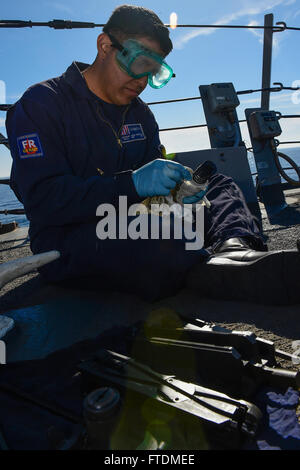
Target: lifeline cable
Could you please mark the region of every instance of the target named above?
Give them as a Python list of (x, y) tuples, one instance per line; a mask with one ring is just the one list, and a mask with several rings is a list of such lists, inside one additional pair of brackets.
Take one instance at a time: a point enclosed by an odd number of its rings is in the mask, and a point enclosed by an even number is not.
[[(89, 28), (102, 27), (106, 24), (99, 24), (91, 22), (86, 22), (54, 19), (54, 20), (46, 22), (34, 22), (30, 20), (0, 20), (0, 28), (15, 28), (30, 27), (30, 28), (38, 26), (41, 27), (49, 27), (55, 29), (66, 29)], [(275, 32), (282, 32), (286, 30), (300, 31), (300, 27), (289, 27), (284, 21), (278, 22), (273, 26), (249, 25), (223, 25), (215, 24), (211, 25), (187, 24), (182, 24), (176, 25), (176, 28), (214, 28), (222, 29), (220, 28), (229, 29), (271, 29)], [(165, 24), (165, 26), (170, 28), (172, 26), (169, 24)]]

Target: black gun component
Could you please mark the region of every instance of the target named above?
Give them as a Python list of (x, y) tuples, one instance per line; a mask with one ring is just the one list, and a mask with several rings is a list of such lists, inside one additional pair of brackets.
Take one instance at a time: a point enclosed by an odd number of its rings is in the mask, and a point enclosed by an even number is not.
[(169, 373), (173, 372), (184, 380), (190, 380), (198, 382), (205, 386), (212, 386), (217, 389), (236, 396), (243, 396), (249, 398), (262, 385), (267, 385), (285, 388), (291, 387), (300, 388), (300, 371), (291, 371), (278, 367), (277, 356), (289, 359), (294, 356), (275, 349), (274, 343), (257, 337), (252, 332), (236, 331), (231, 331), (221, 327), (206, 324), (200, 320), (195, 320), (193, 324), (188, 324), (184, 327), (171, 329), (165, 328), (152, 327), (150, 337), (146, 338), (141, 334), (136, 336), (135, 358), (141, 360), (163, 373), (167, 371)]
[[(181, 319), (186, 323), (183, 330), (189, 330), (201, 331), (201, 333), (209, 331), (216, 334), (222, 333), (226, 333), (230, 334), (233, 342), (234, 346), (239, 350), (243, 347), (242, 344), (236, 344), (237, 339), (232, 337), (235, 335), (238, 337), (248, 337), (258, 350), (259, 357), (269, 360), (268, 361), (269, 366), (277, 364), (276, 357), (279, 357), (288, 361), (296, 360), (300, 359), (296, 356), (275, 348), (274, 342), (258, 337), (253, 333), (248, 331), (244, 331), (230, 330), (230, 329), (218, 326), (212, 323), (206, 322), (200, 319), (193, 319), (180, 315)], [(218, 345), (218, 340), (219, 336), (215, 336)], [(243, 357), (245, 357), (246, 352), (243, 350)], [(244, 343), (248, 349), (249, 348), (249, 344)], [(247, 352), (251, 354), (250, 348)]]
[(189, 420), (191, 426), (203, 426), (211, 446), (218, 446), (217, 442), (224, 448), (236, 445), (241, 436), (255, 436), (261, 416), (259, 409), (251, 403), (243, 400), (236, 400), (223, 393), (188, 382), (180, 380), (174, 375), (159, 374), (151, 368), (126, 356), (121, 355), (112, 351), (101, 350), (92, 359), (81, 363), (79, 367), (89, 388), (102, 386), (106, 383), (112, 384), (119, 389), (121, 395), (130, 391), (136, 395), (134, 401), (136, 409), (141, 406), (143, 401), (151, 399), (155, 410), (159, 413), (170, 413), (170, 407), (176, 409), (175, 420)]

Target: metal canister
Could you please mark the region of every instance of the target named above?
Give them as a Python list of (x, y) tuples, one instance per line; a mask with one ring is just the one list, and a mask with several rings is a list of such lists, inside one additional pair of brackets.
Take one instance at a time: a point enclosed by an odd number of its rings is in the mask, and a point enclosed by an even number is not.
[(104, 450), (110, 448), (110, 437), (115, 426), (120, 407), (120, 395), (117, 389), (109, 387), (104, 387), (95, 390), (87, 395), (84, 401), (83, 408), (83, 413), (85, 421), (87, 433), (87, 445), (89, 449)]
[(210, 178), (216, 173), (217, 169), (216, 165), (211, 161), (206, 161), (197, 167), (195, 171), (194, 171), (188, 167), (185, 168), (191, 172), (192, 179), (183, 181), (175, 196), (175, 201), (182, 205), (184, 198), (194, 196), (194, 195), (203, 191), (203, 202), (210, 208), (210, 204), (205, 195), (207, 190)]

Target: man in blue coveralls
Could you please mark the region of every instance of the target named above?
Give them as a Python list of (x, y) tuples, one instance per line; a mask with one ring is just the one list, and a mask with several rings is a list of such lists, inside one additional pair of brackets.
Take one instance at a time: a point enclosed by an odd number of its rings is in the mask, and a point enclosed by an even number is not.
[[(240, 190), (231, 179), (217, 173), (210, 180), (207, 196), (211, 203), (211, 209), (205, 212), (205, 248), (187, 252), (184, 239), (137, 239), (123, 238), (100, 240), (96, 235), (97, 218), (96, 211), (100, 204), (110, 204), (118, 209), (120, 196), (126, 196), (128, 206), (153, 196), (166, 196), (179, 183), (190, 176), (185, 167), (162, 158), (158, 126), (152, 113), (139, 96), (149, 83), (153, 88), (161, 88), (173, 77), (173, 70), (164, 60), (172, 49), (169, 32), (154, 12), (141, 7), (123, 5), (115, 10), (97, 40), (97, 57), (92, 65), (73, 62), (63, 75), (32, 86), (8, 112), (6, 125), (13, 160), (11, 185), (18, 198), (23, 204), (30, 223), (30, 237), (33, 254), (56, 249), (62, 254), (59, 259), (39, 270), (48, 282), (74, 286), (95, 286), (99, 289), (110, 289), (134, 293), (150, 300), (173, 294), (184, 285), (196, 289), (204, 295), (228, 299), (232, 298), (265, 303), (298, 303), (300, 294), (295, 294), (295, 280), (299, 271), (299, 255), (295, 252), (267, 252), (258, 226), (248, 209)], [(203, 194), (199, 193), (182, 201), (191, 204), (201, 200)], [(289, 273), (283, 269), (288, 259)]]

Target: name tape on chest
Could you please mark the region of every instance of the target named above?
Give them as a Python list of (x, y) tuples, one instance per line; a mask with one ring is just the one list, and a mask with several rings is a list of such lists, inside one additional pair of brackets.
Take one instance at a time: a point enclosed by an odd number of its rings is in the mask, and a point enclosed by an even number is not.
[(44, 155), (38, 134), (34, 133), (35, 134), (31, 134), (23, 136), (17, 138), (17, 142), (19, 153), (20, 158), (24, 159), (34, 157), (40, 157), (44, 156)]
[(123, 126), (121, 131), (120, 138), (122, 143), (137, 141), (144, 140), (146, 139), (142, 126), (139, 122), (138, 124), (127, 124)]

